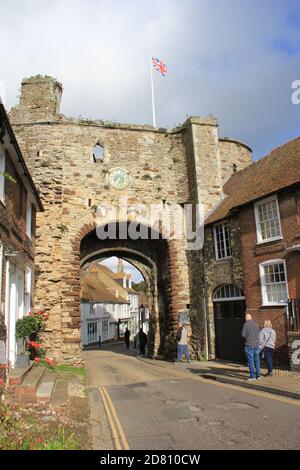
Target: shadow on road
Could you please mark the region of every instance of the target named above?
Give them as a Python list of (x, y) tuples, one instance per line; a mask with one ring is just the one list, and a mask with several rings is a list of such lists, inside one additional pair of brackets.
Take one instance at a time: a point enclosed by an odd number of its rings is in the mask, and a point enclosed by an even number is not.
[(96, 343), (91, 345), (85, 346), (83, 350), (87, 352), (92, 351), (107, 351), (124, 356), (128, 356), (135, 357), (137, 352), (136, 353), (136, 349), (133, 348), (133, 343), (130, 344), (130, 348), (128, 349), (127, 350), (125, 342), (118, 342), (114, 343), (105, 343), (101, 345), (100, 347), (98, 343)]

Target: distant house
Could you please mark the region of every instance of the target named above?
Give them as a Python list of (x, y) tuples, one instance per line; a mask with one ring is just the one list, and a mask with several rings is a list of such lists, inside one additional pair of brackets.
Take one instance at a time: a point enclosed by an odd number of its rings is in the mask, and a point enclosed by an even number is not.
[(114, 273), (107, 267), (103, 265), (94, 263), (83, 276), (81, 286), (81, 334), (83, 344), (89, 344), (93, 342), (97, 342), (101, 336), (101, 341), (111, 340), (124, 335), (127, 326), (134, 336), (138, 328), (139, 295), (131, 286), (131, 275), (124, 272)]
[(265, 320), (271, 320), (277, 333), (276, 358), (281, 361), (287, 361), (289, 337), (300, 339), (300, 137), (274, 150), (268, 155), (242, 171), (234, 173), (224, 186), (225, 197), (206, 220), (204, 256), (206, 305), (207, 309), (209, 354), (211, 358), (216, 356), (223, 359), (238, 360), (243, 359), (243, 345), (240, 334), (246, 313), (250, 313), (262, 328)]
[(117, 286), (113, 288), (111, 282), (109, 289), (106, 282), (99, 279), (95, 271), (83, 277), (81, 288), (81, 332), (82, 344), (85, 345), (116, 339), (118, 336), (123, 335), (129, 319), (129, 308), (130, 304), (126, 297), (123, 297), (120, 293)]
[(3, 105), (0, 99), (0, 363), (9, 363), (14, 368), (17, 358), (22, 342), (16, 342), (16, 321), (28, 313), (33, 307), (34, 265), (36, 218), (36, 212), (44, 210), (37, 190), (30, 175)]
[(139, 308), (140, 304), (139, 299), (140, 298), (139, 293), (132, 288), (132, 275), (129, 273), (125, 273), (124, 268), (123, 261), (119, 258), (117, 268), (117, 273), (112, 272), (111, 277), (121, 285), (127, 292), (127, 296), (130, 303), (130, 320), (128, 326), (132, 334), (135, 335), (138, 329), (139, 323)]

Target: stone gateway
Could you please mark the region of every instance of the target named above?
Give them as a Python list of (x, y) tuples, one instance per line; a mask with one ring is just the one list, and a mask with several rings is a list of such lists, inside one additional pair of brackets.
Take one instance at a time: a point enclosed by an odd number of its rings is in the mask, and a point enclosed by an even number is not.
[[(205, 118), (191, 117), (181, 126), (174, 129), (159, 129), (144, 125), (132, 125), (68, 118), (60, 114), (61, 84), (51, 77), (37, 76), (23, 80), (19, 104), (10, 111), (10, 119), (32, 176), (41, 196), (45, 212), (37, 214), (35, 305), (42, 308), (50, 314), (45, 338), (46, 346), (54, 359), (76, 365), (82, 364), (80, 332), (80, 273), (89, 263), (114, 255), (129, 261), (141, 271), (151, 292), (150, 313), (150, 355), (155, 356), (173, 355), (179, 313), (189, 308), (191, 322), (190, 341), (193, 356), (199, 358), (204, 351), (206, 329), (203, 305), (203, 266), (201, 250), (186, 250), (186, 240), (161, 237), (154, 239), (126, 239), (102, 240), (97, 237), (97, 206), (107, 204), (118, 205), (121, 194), (132, 205), (202, 203), (206, 215), (221, 200), (223, 184), (234, 171), (242, 169), (251, 164), (251, 151), (248, 146), (235, 140), (218, 137), (218, 121), (212, 117)], [(115, 222), (119, 229), (130, 221), (117, 216)]]

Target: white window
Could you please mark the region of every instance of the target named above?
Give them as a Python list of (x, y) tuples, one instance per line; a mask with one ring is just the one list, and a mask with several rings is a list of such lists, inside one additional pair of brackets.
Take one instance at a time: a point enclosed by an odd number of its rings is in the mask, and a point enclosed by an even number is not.
[(245, 299), (245, 297), (243, 291), (237, 286), (232, 284), (225, 284), (218, 287), (213, 296), (213, 301), (215, 302), (219, 302), (237, 300), (241, 300)]
[(27, 267), (25, 274), (25, 314), (29, 312), (31, 310), (32, 306), (32, 302), (33, 282), (33, 273), (32, 269), (28, 268)]
[(90, 322), (92, 323), (87, 323), (87, 334), (88, 344), (97, 342), (98, 341), (97, 328), (97, 323), (95, 322)]
[(260, 264), (260, 273), (262, 293), (262, 297), (263, 305), (280, 305), (288, 299), (288, 290), (287, 281), (285, 260), (272, 260)]
[(228, 223), (226, 222), (214, 226), (214, 237), (215, 243), (216, 259), (222, 259), (226, 258), (231, 257), (232, 253), (231, 251), (230, 228)]
[(3, 149), (1, 147), (0, 149), (0, 200), (4, 200), (4, 196), (5, 180), (4, 171), (5, 173), (5, 153)]
[(264, 200), (259, 202), (255, 204), (255, 214), (257, 234), (257, 239), (258, 243), (261, 243), (278, 239), (282, 238), (280, 222), (280, 218), (277, 198), (276, 196)]
[(29, 195), (27, 195), (27, 203), (26, 222), (26, 233), (27, 235), (31, 240), (32, 236), (32, 203), (29, 197)]
[(95, 307), (97, 307), (93, 305), (95, 304), (90, 303), (90, 315), (94, 315), (95, 313)]

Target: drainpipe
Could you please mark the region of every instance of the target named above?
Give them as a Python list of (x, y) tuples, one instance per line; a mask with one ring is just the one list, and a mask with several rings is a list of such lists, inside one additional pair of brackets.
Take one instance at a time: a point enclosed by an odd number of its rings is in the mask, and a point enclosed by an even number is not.
[(207, 315), (207, 310), (205, 298), (204, 296), (203, 301), (203, 309), (204, 313), (205, 327), (205, 352), (206, 358), (208, 361), (209, 356), (208, 339), (208, 332)]
[(9, 321), (10, 313), (10, 261), (6, 259), (6, 271), (5, 275), (6, 279), (5, 288), (5, 296), (4, 300), (5, 304), (5, 315), (6, 335), (6, 353), (7, 363), (9, 363), (9, 343), (10, 325)]

